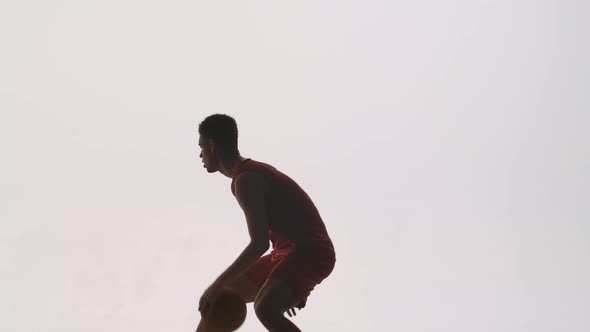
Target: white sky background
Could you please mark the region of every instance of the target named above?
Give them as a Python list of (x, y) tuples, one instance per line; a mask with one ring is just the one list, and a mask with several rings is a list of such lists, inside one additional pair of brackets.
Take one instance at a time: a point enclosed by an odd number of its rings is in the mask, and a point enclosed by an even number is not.
[[(589, 5), (584, 1), (154, 1), (4, 1), (0, 6), (0, 144), (2, 153), (0, 179), (0, 331), (143, 331), (194, 331), (198, 320), (197, 303), (202, 291), (236, 258), (248, 241), (245, 219), (230, 190), (230, 178), (205, 172), (198, 157), (197, 126), (208, 114), (225, 113), (235, 117), (240, 131), (240, 150), (244, 156), (270, 163), (296, 180), (315, 201), (334, 241), (338, 260), (333, 275), (318, 286), (294, 321), (305, 331), (581, 332), (590, 330), (590, 186)], [(263, 330), (250, 305), (243, 332)]]

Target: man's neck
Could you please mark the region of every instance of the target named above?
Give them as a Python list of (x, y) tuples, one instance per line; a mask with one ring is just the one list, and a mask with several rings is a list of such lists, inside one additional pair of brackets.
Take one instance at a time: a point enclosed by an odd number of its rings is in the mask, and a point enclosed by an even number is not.
[(241, 156), (238, 156), (234, 158), (233, 157), (231, 161), (223, 162), (221, 167), (220, 168), (220, 172), (226, 176), (230, 178), (232, 178), (235, 171), (241, 162), (247, 159)]

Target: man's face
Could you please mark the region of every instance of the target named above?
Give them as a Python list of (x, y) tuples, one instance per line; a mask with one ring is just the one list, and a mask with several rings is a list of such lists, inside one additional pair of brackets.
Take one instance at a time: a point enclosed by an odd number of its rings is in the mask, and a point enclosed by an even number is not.
[(209, 173), (212, 173), (216, 171), (215, 166), (215, 159), (212, 152), (212, 148), (213, 142), (209, 140), (202, 136), (199, 136), (199, 142), (198, 142), (200, 149), (200, 158), (201, 158), (205, 168), (206, 168)]

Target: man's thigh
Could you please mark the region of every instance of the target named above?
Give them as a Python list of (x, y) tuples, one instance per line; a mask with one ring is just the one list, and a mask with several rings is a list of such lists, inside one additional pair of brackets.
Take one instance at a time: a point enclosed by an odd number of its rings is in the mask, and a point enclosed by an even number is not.
[(265, 283), (259, 292), (255, 300), (254, 306), (257, 313), (283, 313), (288, 309), (292, 308), (301, 303), (302, 299), (294, 291), (291, 285), (283, 280), (270, 277)]
[(257, 295), (264, 284), (272, 268), (270, 254), (261, 257), (236, 279), (226, 287), (240, 295), (244, 299), (246, 303), (253, 303)]
[[(268, 278), (270, 280), (276, 279), (282, 281), (284, 285), (279, 284), (279, 282), (273, 282), (271, 286), (280, 288), (289, 288), (290, 293), (293, 293), (293, 297), (299, 301), (296, 305), (301, 309), (305, 306), (308, 297), (315, 287), (331, 274), (335, 264), (335, 258), (333, 253), (327, 253), (319, 251), (311, 254), (301, 251), (289, 255), (275, 264)], [(283, 291), (287, 297), (287, 291)]]

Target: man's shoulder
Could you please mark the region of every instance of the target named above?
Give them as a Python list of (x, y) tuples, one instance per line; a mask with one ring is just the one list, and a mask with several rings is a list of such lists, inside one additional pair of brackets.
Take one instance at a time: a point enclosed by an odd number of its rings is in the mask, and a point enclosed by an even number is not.
[(247, 187), (248, 188), (261, 188), (266, 193), (268, 193), (270, 189), (270, 184), (268, 179), (263, 173), (258, 170), (254, 169), (244, 169), (236, 178), (235, 183), (236, 181), (236, 188), (240, 187), (241, 188)]

